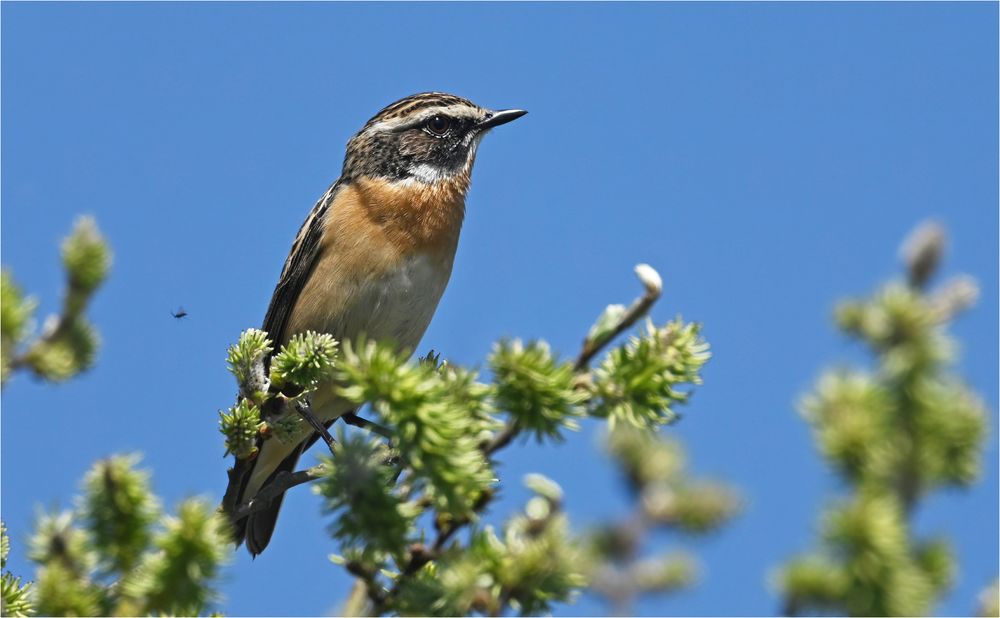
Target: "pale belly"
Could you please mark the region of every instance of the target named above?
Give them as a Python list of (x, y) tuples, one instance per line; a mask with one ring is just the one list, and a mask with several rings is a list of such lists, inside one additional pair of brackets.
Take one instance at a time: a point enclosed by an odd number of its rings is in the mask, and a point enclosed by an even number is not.
[(394, 343), (400, 350), (407, 349), (412, 352), (422, 337), (431, 320), (449, 279), (451, 266), (434, 261), (422, 253), (403, 261), (401, 265), (391, 273), (356, 284), (350, 294), (351, 300), (344, 308), (341, 316), (329, 316), (331, 322), (322, 330), (333, 333), (340, 340), (354, 340), (363, 335), (368, 339)]

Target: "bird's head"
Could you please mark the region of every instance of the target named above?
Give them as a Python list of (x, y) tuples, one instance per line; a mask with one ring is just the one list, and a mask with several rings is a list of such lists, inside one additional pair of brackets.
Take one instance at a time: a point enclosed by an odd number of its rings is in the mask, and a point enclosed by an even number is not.
[(387, 106), (372, 118), (348, 143), (343, 172), (343, 179), (366, 177), (394, 182), (434, 184), (461, 176), (467, 180), (474, 162), (479, 140), (492, 128), (512, 121), (528, 112), (521, 110), (506, 110), (494, 111), (477, 106), (470, 101), (450, 94), (432, 92), (412, 95)]

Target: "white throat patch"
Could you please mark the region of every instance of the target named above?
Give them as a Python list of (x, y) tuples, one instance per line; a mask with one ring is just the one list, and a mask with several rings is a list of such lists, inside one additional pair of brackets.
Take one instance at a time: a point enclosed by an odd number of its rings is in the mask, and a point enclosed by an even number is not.
[(420, 163), (409, 167), (408, 171), (413, 178), (426, 184), (433, 184), (450, 176), (442, 169), (424, 163)]

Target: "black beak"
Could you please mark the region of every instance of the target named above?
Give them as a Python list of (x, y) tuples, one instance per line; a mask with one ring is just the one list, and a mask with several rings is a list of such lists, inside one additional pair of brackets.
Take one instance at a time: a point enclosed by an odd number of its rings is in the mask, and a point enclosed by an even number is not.
[(528, 111), (512, 109), (513, 110), (502, 110), (493, 112), (476, 126), (481, 130), (486, 130), (512, 121), (526, 114)]

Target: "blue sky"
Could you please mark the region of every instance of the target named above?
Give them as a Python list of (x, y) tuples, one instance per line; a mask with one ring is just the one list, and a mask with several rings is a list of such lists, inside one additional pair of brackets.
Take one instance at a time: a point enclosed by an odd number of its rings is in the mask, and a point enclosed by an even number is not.
[[(49, 311), (56, 307), (62, 283), (56, 247), (78, 213), (93, 213), (115, 249), (115, 270), (91, 309), (105, 342), (95, 370), (58, 388), (19, 377), (3, 392), (3, 515), (15, 539), (13, 569), (26, 574), (25, 541), (36, 506), (65, 506), (90, 462), (113, 452), (141, 450), (168, 505), (192, 494), (220, 497), (226, 480), (215, 410), (231, 403), (235, 387), (225, 369), (225, 349), (245, 327), (258, 326), (295, 231), (315, 200), (339, 173), (345, 141), (381, 106), (413, 92), (444, 89), (491, 107), (524, 107), (530, 115), (491, 134), (481, 147), (453, 278), (423, 344), (460, 363), (478, 364), (502, 335), (544, 339), (570, 357), (595, 316), (608, 303), (630, 301), (639, 290), (630, 270), (639, 261), (658, 268), (666, 285), (653, 317), (662, 322), (678, 313), (703, 323), (715, 355), (682, 422), (667, 430), (684, 440), (697, 475), (733, 482), (745, 493), (747, 510), (722, 533), (699, 541), (657, 538), (658, 548), (685, 546), (702, 558), (702, 581), (691, 591), (642, 603), (645, 614), (773, 614), (780, 608), (767, 575), (788, 556), (812, 546), (819, 510), (840, 487), (820, 459), (794, 404), (826, 365), (865, 359), (833, 330), (829, 317), (836, 298), (864, 294), (898, 271), (897, 243), (916, 222), (932, 216), (946, 224), (952, 238), (944, 273), (971, 273), (982, 283), (982, 302), (953, 328), (962, 343), (960, 370), (994, 412), (983, 478), (972, 490), (936, 493), (917, 512), (917, 530), (953, 537), (961, 566), (956, 586), (938, 611), (963, 615), (998, 570), (997, 390), (998, 294), (997, 5), (992, 3), (706, 4), (27, 4), (2, 4), (2, 260)], [(288, 499), (272, 547), (254, 563), (241, 551), (226, 574), (224, 610), (231, 614), (316, 614), (333, 610), (350, 582), (325, 556), (333, 551), (314, 495), (300, 490)], [(518, 446), (504, 455), (504, 497), (490, 517), (498, 521), (522, 504), (521, 475), (539, 470), (563, 484), (575, 523), (581, 526), (621, 514), (627, 505), (618, 480), (595, 449), (594, 425), (559, 447)], [(603, 606), (586, 597), (558, 614), (598, 614)], [(180, 304), (191, 314), (181, 322), (169, 316)]]

